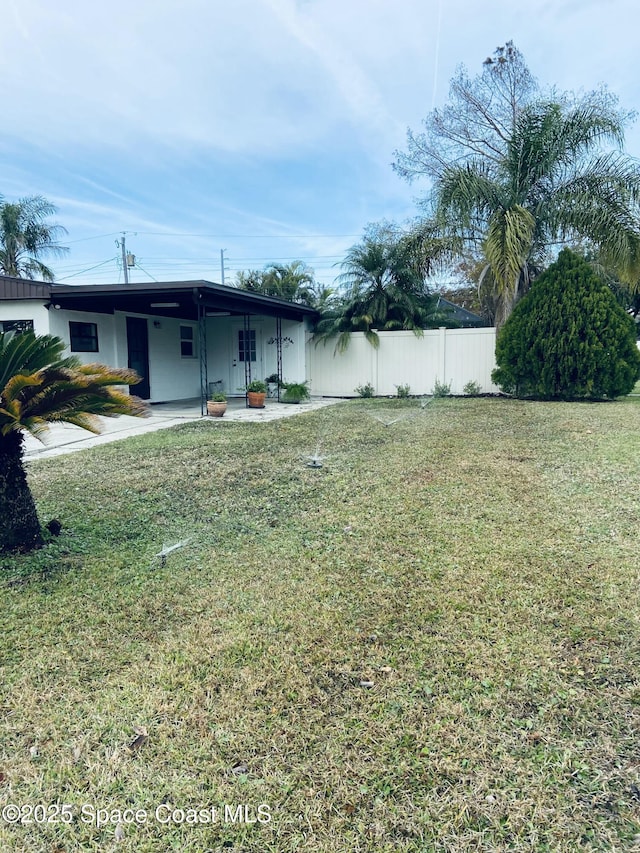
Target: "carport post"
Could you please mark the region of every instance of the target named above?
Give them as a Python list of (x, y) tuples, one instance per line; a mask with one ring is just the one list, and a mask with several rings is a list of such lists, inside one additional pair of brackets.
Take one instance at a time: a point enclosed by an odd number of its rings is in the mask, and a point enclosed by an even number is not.
[(243, 357), (244, 355), (245, 385), (245, 403), (247, 408), (249, 405), (247, 387), (252, 382), (251, 363), (251, 350), (250, 333), (251, 329), (250, 322), (250, 315), (246, 313), (243, 317), (244, 343), (243, 345), (244, 349)]
[(277, 386), (277, 399), (280, 403), (281, 385), (283, 378), (283, 365), (282, 342), (282, 321), (280, 315), (276, 319), (276, 344), (277, 366), (278, 385)]
[(204, 416), (207, 410), (208, 384), (207, 349), (206, 318), (206, 306), (201, 302), (200, 295), (197, 303), (198, 313), (198, 347), (200, 364), (201, 416)]

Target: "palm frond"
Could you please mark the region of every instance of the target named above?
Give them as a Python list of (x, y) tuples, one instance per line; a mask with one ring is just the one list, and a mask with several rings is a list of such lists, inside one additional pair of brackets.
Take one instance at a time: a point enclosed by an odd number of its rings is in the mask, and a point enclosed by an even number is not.
[(59, 339), (49, 336), (38, 337), (32, 332), (25, 332), (19, 335), (0, 335), (0, 435), (25, 429), (40, 438), (48, 423), (68, 422), (96, 432), (101, 430), (96, 416), (112, 417), (120, 414), (143, 415), (147, 412), (144, 402), (122, 391), (121, 387), (134, 384), (140, 379), (134, 371), (97, 364), (80, 365), (75, 358), (60, 359), (65, 344)]
[(485, 247), (486, 255), (501, 293), (515, 292), (519, 278), (531, 248), (535, 222), (531, 213), (521, 206), (515, 206), (506, 210), (500, 210), (493, 216), (489, 225)]

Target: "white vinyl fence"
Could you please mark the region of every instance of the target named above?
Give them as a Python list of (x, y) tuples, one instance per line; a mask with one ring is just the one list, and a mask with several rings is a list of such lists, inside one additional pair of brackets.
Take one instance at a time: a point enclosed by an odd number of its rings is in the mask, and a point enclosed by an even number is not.
[(357, 396), (356, 387), (369, 383), (374, 387), (376, 395), (397, 395), (397, 385), (409, 385), (411, 394), (430, 394), (436, 382), (449, 385), (451, 394), (462, 394), (464, 385), (476, 381), (482, 393), (494, 393), (499, 390), (491, 381), (491, 373), (495, 366), (495, 328), (461, 329), (441, 329), (426, 331), (421, 338), (409, 331), (379, 332), (380, 344), (377, 349), (370, 345), (362, 333), (352, 333), (349, 346), (344, 354), (334, 353), (336, 340), (316, 345), (312, 339), (307, 342), (307, 370), (312, 395), (345, 397)]

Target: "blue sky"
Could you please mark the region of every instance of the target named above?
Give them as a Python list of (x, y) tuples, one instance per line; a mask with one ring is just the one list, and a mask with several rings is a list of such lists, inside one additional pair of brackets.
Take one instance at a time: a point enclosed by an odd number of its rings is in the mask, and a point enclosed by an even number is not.
[[(403, 147), (407, 126), (416, 129), (432, 107), (444, 104), (450, 79), (461, 62), (474, 74), (497, 46), (512, 38), (541, 83), (565, 90), (590, 90), (605, 82), (627, 109), (639, 108), (636, 12), (635, 0), (484, 0), (213, 0), (4, 0), (0, 38), (0, 61), (5, 82), (0, 147), (0, 192), (8, 200), (39, 193), (58, 205), (57, 221), (67, 228), (68, 256), (50, 262), (60, 282), (79, 283), (123, 281), (115, 241), (122, 231), (140, 266), (131, 272), (132, 281), (204, 279), (220, 282), (220, 249), (225, 249), (226, 283), (231, 283), (236, 271), (300, 258), (314, 268), (320, 280), (330, 284), (339, 271), (336, 265), (370, 222), (389, 219), (403, 222), (416, 213), (416, 199), (427, 187), (403, 183), (390, 168), (394, 150)], [(627, 151), (640, 157), (640, 130), (637, 123), (627, 134)]]

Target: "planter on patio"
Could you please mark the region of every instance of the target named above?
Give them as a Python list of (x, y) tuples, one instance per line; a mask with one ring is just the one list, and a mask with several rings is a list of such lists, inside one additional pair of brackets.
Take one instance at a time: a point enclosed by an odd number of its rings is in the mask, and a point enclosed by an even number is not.
[(207, 415), (214, 417), (221, 417), (225, 414), (227, 407), (227, 402), (219, 402), (207, 401)]
[(281, 402), (288, 403), (298, 404), (304, 400), (310, 399), (310, 395), (307, 381), (300, 383), (283, 383), (282, 386), (285, 390), (284, 394), (281, 398)]
[(254, 380), (246, 387), (248, 406), (252, 408), (264, 408), (267, 389), (266, 383), (259, 380)]
[(265, 408), (266, 392), (262, 393), (258, 392), (247, 392), (247, 396), (248, 406), (251, 408)]
[(207, 415), (214, 417), (221, 417), (225, 414), (227, 407), (226, 395), (219, 393), (213, 395), (207, 402)]

